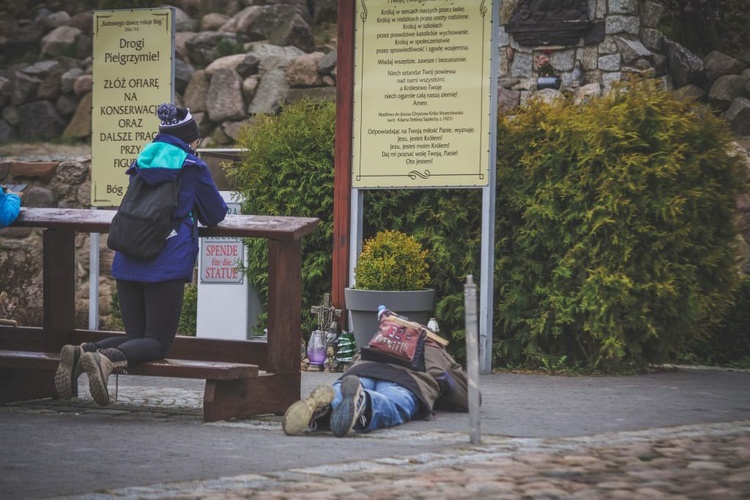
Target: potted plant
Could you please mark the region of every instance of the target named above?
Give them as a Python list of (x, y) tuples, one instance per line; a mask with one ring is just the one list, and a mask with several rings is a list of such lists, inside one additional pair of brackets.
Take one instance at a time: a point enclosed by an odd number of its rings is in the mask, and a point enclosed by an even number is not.
[(427, 288), (430, 280), (426, 257), (428, 253), (416, 239), (400, 231), (386, 230), (378, 233), (372, 238), (365, 241), (354, 271), (354, 286), (345, 289), (346, 308), (351, 315), (352, 323), (351, 327), (358, 348), (366, 346), (379, 327), (377, 315), (378, 307), (382, 305), (421, 324), (427, 324), (433, 309), (435, 290)]
[(561, 85), (561, 78), (556, 74), (555, 70), (550, 61), (551, 53), (550, 49), (546, 49), (536, 57), (537, 79), (537, 89), (540, 90), (548, 88), (559, 90)]

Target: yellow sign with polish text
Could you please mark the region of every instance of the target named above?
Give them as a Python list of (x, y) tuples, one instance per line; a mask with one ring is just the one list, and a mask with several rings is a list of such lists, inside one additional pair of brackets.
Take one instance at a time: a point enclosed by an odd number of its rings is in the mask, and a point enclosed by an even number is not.
[(119, 206), (129, 181), (125, 171), (136, 158), (142, 147), (149, 143), (158, 132), (159, 121), (156, 115), (158, 104), (172, 101), (174, 38), (174, 10), (169, 8), (95, 11), (93, 21), (93, 85), (92, 108), (92, 167), (91, 198), (92, 206), (105, 207)]
[(492, 17), (490, 0), (435, 0), (425, 1), (361, 0), (356, 10), (352, 188), (402, 188), (479, 187), (488, 185), (489, 156), (491, 135), (491, 61)]

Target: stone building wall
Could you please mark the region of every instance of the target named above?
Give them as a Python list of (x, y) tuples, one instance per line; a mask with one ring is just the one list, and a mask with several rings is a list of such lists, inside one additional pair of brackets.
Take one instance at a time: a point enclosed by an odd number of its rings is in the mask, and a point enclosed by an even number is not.
[[(542, 0), (503, 0), (500, 11), (499, 46), (499, 99), (501, 108), (510, 109), (524, 102), (537, 91), (537, 76), (540, 61), (548, 59), (557, 75), (561, 77), (561, 92), (572, 92), (579, 101), (608, 92), (615, 82), (631, 79), (635, 76), (658, 79), (664, 88), (681, 92), (690, 97), (707, 102), (728, 120), (733, 131), (740, 136), (750, 135), (750, 48), (737, 58), (715, 51), (701, 58), (665, 36), (659, 29), (666, 9), (659, 0), (569, 0), (565, 2), (546, 2)], [(545, 10), (546, 6), (552, 6), (553, 10)]]
[[(539, 6), (542, 2), (529, 2), (521, 0), (504, 1), (501, 10), (500, 49), (500, 77), (525, 79), (536, 74), (535, 62), (544, 50), (550, 53), (550, 61), (562, 78), (564, 87), (578, 84), (597, 83), (608, 89), (613, 82), (621, 80), (625, 74), (646, 72), (664, 75), (666, 71), (666, 57), (660, 54), (664, 36), (656, 29), (663, 13), (663, 6), (653, 1), (623, 0), (581, 0), (569, 3), (584, 10), (587, 21), (573, 21), (555, 22), (562, 14), (556, 17), (554, 12), (546, 15), (552, 19), (549, 30), (539, 32), (536, 38), (540, 43), (520, 45), (516, 36), (508, 33), (513, 14), (526, 5)], [(560, 25), (580, 23), (581, 32), (574, 43), (562, 44), (544, 40), (546, 32), (559, 33), (558, 40), (564, 36), (563, 31), (572, 29)], [(529, 8), (530, 15), (536, 17), (544, 15), (541, 9)], [(581, 74), (578, 78), (574, 72), (576, 61), (580, 61)]]

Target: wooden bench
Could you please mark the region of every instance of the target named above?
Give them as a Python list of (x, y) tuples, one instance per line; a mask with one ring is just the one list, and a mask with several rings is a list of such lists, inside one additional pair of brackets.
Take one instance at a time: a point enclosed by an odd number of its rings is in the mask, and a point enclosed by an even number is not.
[[(165, 359), (136, 365), (128, 369), (127, 375), (141, 375), (157, 377), (166, 377), (200, 379), (206, 380), (203, 403), (204, 421), (225, 420), (234, 416), (233, 403), (239, 401), (235, 386), (243, 384), (238, 381), (260, 377), (257, 365), (211, 361)], [(54, 371), (59, 364), (59, 353), (0, 350), (0, 368), (29, 368), (37, 370)]]
[[(311, 233), (317, 225), (319, 219), (311, 218), (229, 215), (219, 226), (198, 229), (201, 237), (220, 236), (267, 239), (269, 248), (268, 337), (265, 341), (209, 339), (177, 336), (167, 360), (146, 363), (129, 368), (127, 374), (205, 379), (204, 404), (204, 421), (211, 421), (269, 413), (282, 414), (288, 406), (300, 398), (301, 274), (301, 238)], [(62, 345), (94, 341), (125, 333), (75, 329), (75, 236), (76, 232), (107, 233), (114, 211), (100, 210), (24, 208), (13, 226), (43, 228), (43, 286), (44, 318), (42, 327), (0, 326), (0, 403), (28, 399), (55, 397), (54, 374)]]

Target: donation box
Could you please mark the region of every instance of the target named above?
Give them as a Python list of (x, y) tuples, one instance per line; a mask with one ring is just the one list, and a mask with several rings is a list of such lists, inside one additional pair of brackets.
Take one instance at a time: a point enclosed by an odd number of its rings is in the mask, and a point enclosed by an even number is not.
[[(253, 332), (261, 307), (256, 290), (248, 282), (243, 269), (246, 263), (247, 255), (244, 243), (241, 238), (225, 237), (201, 237), (198, 264), (198, 283), (197, 324), (196, 325), (197, 337), (244, 340), (254, 336)], [(239, 214), (240, 202), (236, 200), (234, 192), (220, 191), (229, 208), (229, 214)]]

